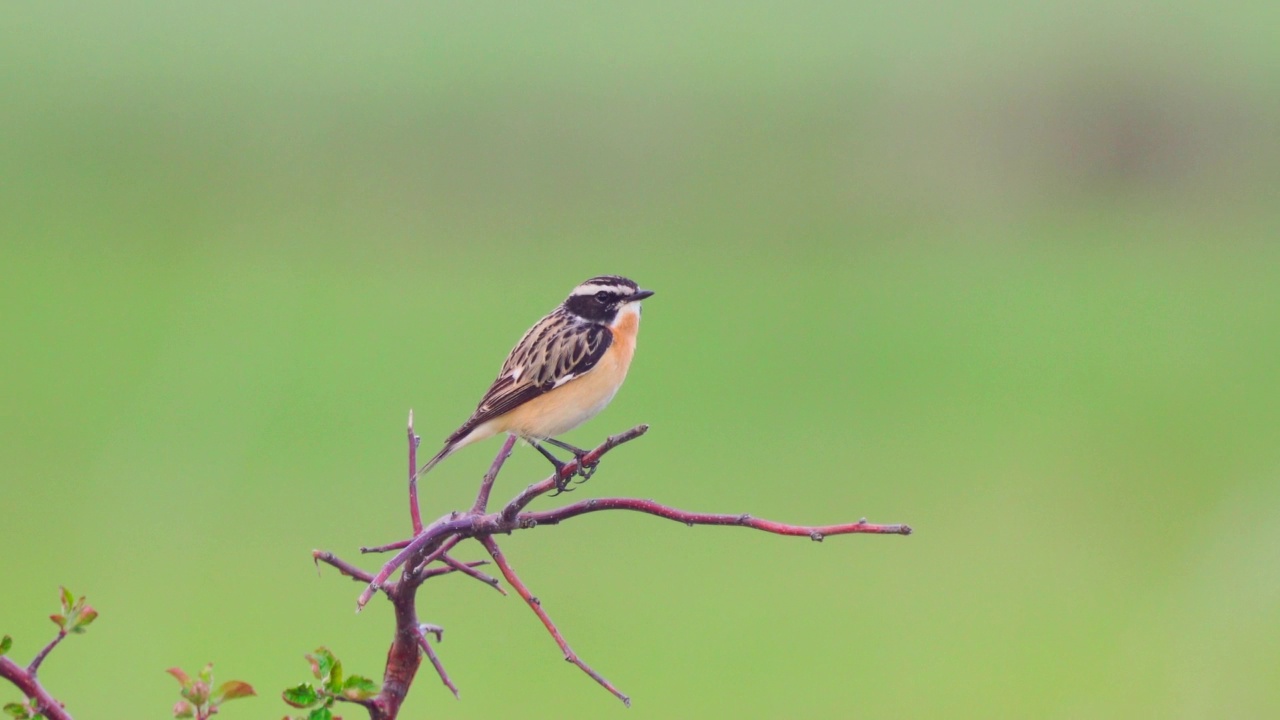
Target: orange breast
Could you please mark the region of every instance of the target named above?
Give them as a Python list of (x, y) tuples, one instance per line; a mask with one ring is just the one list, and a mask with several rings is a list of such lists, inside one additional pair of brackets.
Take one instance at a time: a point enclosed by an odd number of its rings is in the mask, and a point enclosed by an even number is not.
[(613, 345), (623, 350), (628, 364), (634, 352), (636, 338), (638, 331), (639, 316), (637, 312), (627, 312), (620, 316), (611, 328), (613, 335)]

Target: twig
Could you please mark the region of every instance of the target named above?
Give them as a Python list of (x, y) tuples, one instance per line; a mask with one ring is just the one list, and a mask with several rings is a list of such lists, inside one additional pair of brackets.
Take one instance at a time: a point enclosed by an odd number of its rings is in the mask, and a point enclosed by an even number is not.
[[(458, 571), (453, 566), (444, 566), (432, 568), (422, 571), (421, 576), (424, 580), (430, 578), (453, 573)], [(489, 564), (489, 561), (470, 561), (465, 563), (467, 566), (472, 568)]]
[(421, 440), (419, 436), (415, 434), (413, 426), (413, 412), (411, 408), (409, 415), (407, 432), (409, 449), (408, 455), (409, 467), (409, 499), (411, 518), (413, 530), (415, 536), (421, 533), (423, 528), (418, 499), (417, 485), (416, 452)]
[(501, 586), (497, 579), (484, 573), (473, 569), (469, 563), (463, 563), (446, 554), (440, 556), (440, 559), (452, 568), (486, 584), (491, 586), (501, 594), (506, 597), (506, 592)]
[(630, 707), (630, 698), (578, 657), (567, 643), (539, 602), (518, 577), (507, 561), (496, 543), (491, 536), (486, 535), (479, 538), (480, 542), (485, 546), (506, 579), (527, 603), (539, 618), (563, 653), (565, 660), (575, 665), (623, 702), (625, 706)]
[(27, 672), (33, 680), (36, 678), (40, 666), (48, 655), (67, 635), (66, 629), (62, 628), (54, 638), (40, 650), (27, 667)]
[(463, 537), (460, 535), (449, 536), (440, 547), (412, 566), (409, 575), (418, 576), (425, 571), (429, 564), (440, 559), (462, 541)]
[(340, 694), (332, 694), (331, 697), (336, 701), (349, 703), (362, 706), (372, 714), (376, 713), (376, 704), (374, 700), (370, 699), (360, 699), (350, 698)]
[(375, 553), (382, 553), (405, 548), (411, 543), (411, 538), (382, 545), (370, 547), (368, 546), (362, 546), (358, 549), (362, 554)]
[(318, 565), (321, 561), (338, 569), (340, 573), (349, 577), (359, 582), (369, 583), (373, 581), (373, 575), (339, 558), (332, 553), (318, 550), (313, 550), (313, 560)]
[(521, 527), (530, 528), (542, 524), (554, 525), (573, 517), (592, 512), (607, 510), (627, 510), (645, 513), (684, 523), (689, 526), (702, 525), (739, 526), (781, 535), (805, 536), (819, 542), (827, 536), (858, 533), (911, 535), (912, 529), (906, 524), (870, 524), (864, 518), (855, 523), (821, 526), (805, 526), (788, 524), (755, 518), (747, 514), (717, 514), (688, 512), (660, 504), (654, 501), (634, 498), (600, 498), (587, 500), (550, 511), (522, 513), (519, 517)]
[[(420, 646), (434, 667), (443, 683), (453, 694), (455, 698), (460, 699), (460, 695), (458, 690), (451, 680), (446, 670), (431, 646), (426, 636), (428, 630), (426, 626), (420, 626), (417, 631), (417, 639)], [(437, 631), (437, 641), (440, 640), (442, 633)]]
[(514, 435), (508, 435), (505, 441), (482, 480), (476, 500), (472, 508), (472, 513), (478, 514), (486, 511), (489, 498), (493, 484), (504, 463), (511, 453), (518, 438)]

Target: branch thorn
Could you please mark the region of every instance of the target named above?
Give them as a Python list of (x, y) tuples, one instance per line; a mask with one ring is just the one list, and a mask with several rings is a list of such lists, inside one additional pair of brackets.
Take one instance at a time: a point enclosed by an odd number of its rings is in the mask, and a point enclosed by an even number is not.
[(422, 633), (435, 635), (437, 642), (442, 642), (444, 629), (442, 626), (424, 623), (419, 625), (419, 628)]

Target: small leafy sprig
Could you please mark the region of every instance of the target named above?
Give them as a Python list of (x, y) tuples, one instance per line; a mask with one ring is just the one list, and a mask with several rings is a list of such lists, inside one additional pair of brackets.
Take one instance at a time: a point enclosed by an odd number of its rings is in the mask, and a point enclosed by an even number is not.
[(7, 703), (3, 708), (4, 712), (7, 716), (16, 720), (44, 720), (45, 715), (40, 712), (38, 708), (39, 703), (35, 700), (29, 699), (19, 703), (15, 702)]
[(283, 700), (292, 707), (311, 710), (308, 714), (296, 716), (296, 720), (343, 720), (333, 714), (333, 705), (339, 701), (366, 705), (379, 693), (380, 685), (369, 678), (359, 675), (344, 676), (341, 662), (327, 647), (320, 647), (313, 653), (305, 656), (311, 667), (311, 671), (317, 683), (305, 682), (282, 692)]
[(73, 593), (64, 586), (60, 588), (61, 613), (51, 615), (50, 619), (59, 626), (62, 635), (68, 633), (83, 634), (85, 630), (97, 617), (98, 613), (92, 606), (88, 605), (84, 596), (75, 599)]
[(12, 646), (12, 638), (6, 634), (0, 640), (0, 675), (16, 685), (28, 697), (22, 702), (11, 702), (3, 706), (4, 713), (17, 720), (29, 720), (68, 717), (61, 704), (50, 695), (39, 683), (37, 677), (41, 665), (56, 646), (69, 634), (83, 634), (98, 616), (98, 612), (87, 603), (83, 595), (77, 600), (73, 593), (64, 586), (59, 591), (60, 612), (49, 617), (59, 628), (57, 635), (37, 653), (30, 663), (24, 668), (4, 657)]
[(227, 701), (257, 695), (252, 686), (245, 682), (237, 680), (226, 681), (214, 689), (213, 666), (210, 662), (193, 678), (180, 668), (174, 667), (166, 671), (180, 682), (182, 699), (173, 706), (173, 717), (183, 719), (206, 720), (219, 711), (221, 705)]

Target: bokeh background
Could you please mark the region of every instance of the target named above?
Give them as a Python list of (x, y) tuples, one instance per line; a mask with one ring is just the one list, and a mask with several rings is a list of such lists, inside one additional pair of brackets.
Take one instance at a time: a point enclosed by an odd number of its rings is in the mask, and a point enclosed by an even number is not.
[[(404, 422), (411, 407), (429, 449), (466, 417), (518, 335), (584, 277), (622, 272), (654, 289), (630, 381), (606, 413), (566, 438), (583, 446), (642, 421), (652, 433), (615, 453), (576, 498), (636, 494), (695, 510), (743, 512), (790, 522), (910, 522), (915, 536), (800, 540), (606, 513), (502, 540), (510, 558), (582, 655), (636, 699), (627, 717), (1275, 717), (1280, 715), (1280, 189), (1280, 4), (1164, 2), (486, 4), (324, 7), (311, 3), (8, 4), (0, 13), (0, 518), (0, 625), (24, 660), (49, 638), (59, 584), (89, 596), (102, 618), (51, 657), (40, 677), (81, 717), (165, 717), (177, 694), (164, 668), (215, 662), (220, 677), (250, 680), (263, 697), (227, 707), (226, 718), (283, 716), (279, 691), (308, 677), (302, 654), (328, 644), (352, 671), (380, 676), (392, 618), (384, 601), (355, 616), (356, 584), (310, 564), (313, 547), (344, 553), (406, 535)], [(621, 705), (569, 666), (523, 603), (450, 577), (421, 595), (421, 615), (448, 628), (441, 654), (463, 694), (456, 702), (425, 669), (409, 698), (405, 717), (621, 717)], [(426, 482), (426, 516), (466, 505), (497, 441), (451, 457)], [(527, 448), (510, 462), (496, 490), (504, 499), (546, 470)]]

